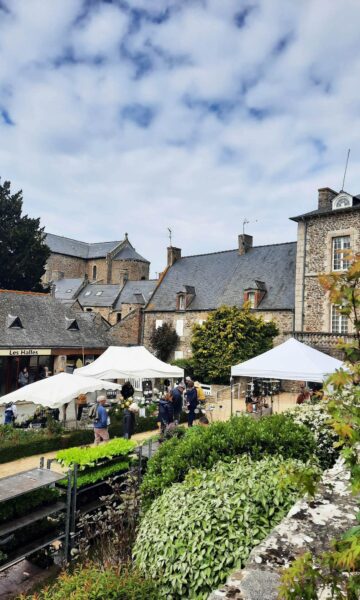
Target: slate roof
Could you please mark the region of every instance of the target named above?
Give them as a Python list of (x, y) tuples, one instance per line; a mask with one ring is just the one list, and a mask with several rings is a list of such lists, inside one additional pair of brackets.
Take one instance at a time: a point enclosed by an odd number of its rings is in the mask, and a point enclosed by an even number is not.
[(115, 303), (121, 291), (121, 286), (118, 284), (87, 284), (81, 291), (77, 298), (82, 307), (112, 307)]
[(114, 258), (116, 260), (136, 260), (144, 262), (149, 262), (139, 254), (135, 250), (127, 239), (118, 241), (92, 243), (88, 243), (49, 233), (46, 233), (46, 243), (49, 247), (52, 253), (67, 255), (84, 259), (90, 259), (106, 257), (107, 254), (113, 251), (119, 246), (123, 244)]
[(176, 294), (186, 286), (195, 286), (195, 296), (187, 310), (204, 310), (215, 309), (224, 304), (242, 306), (244, 289), (256, 288), (256, 280), (264, 282), (267, 292), (259, 306), (260, 310), (294, 310), (295, 298), (295, 278), (296, 242), (289, 243), (253, 247), (245, 255), (239, 255), (238, 250), (233, 250), (201, 255), (184, 257), (178, 260), (168, 270), (146, 307), (145, 311), (176, 311)]
[(84, 284), (84, 278), (64, 278), (54, 282), (55, 290), (55, 298), (63, 302), (67, 302), (72, 303), (77, 296), (79, 292)]
[(326, 207), (318, 208), (317, 209), (304, 214), (297, 216), (289, 218), (296, 222), (306, 219), (318, 216), (333, 215), (333, 214), (344, 213), (360, 210), (360, 195), (358, 195), (353, 197), (353, 206), (345, 208), (338, 208), (334, 210), (331, 208)]
[(139, 304), (144, 305), (148, 302), (158, 283), (158, 280), (141, 280), (139, 281), (127, 281), (120, 294), (115, 306), (115, 310), (121, 310), (121, 304)]
[[(38, 347), (47, 348), (104, 348), (108, 346), (106, 339), (107, 328), (99, 324), (97, 316), (93, 313), (78, 311), (68, 307), (48, 294), (38, 294), (0, 290), (0, 347), (11, 348), (34, 348)], [(8, 328), (8, 315), (16, 316), (20, 318), (23, 328)], [(75, 318), (80, 330), (68, 330), (69, 324)]]

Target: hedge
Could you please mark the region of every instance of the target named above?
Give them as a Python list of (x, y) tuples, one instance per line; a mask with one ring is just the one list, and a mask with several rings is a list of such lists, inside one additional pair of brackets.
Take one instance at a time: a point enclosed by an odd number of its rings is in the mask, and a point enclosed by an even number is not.
[(66, 448), (88, 444), (93, 442), (94, 434), (92, 430), (77, 430), (70, 433), (64, 434), (60, 436), (41, 436), (40, 439), (33, 439), (26, 442), (16, 443), (12, 442), (8, 442), (0, 447), (0, 464), (4, 463), (25, 457), (49, 452)]
[(145, 510), (157, 496), (174, 483), (183, 481), (190, 468), (199, 468), (210, 469), (217, 461), (231, 458), (245, 453), (258, 460), (267, 455), (281, 455), (285, 458), (296, 458), (306, 461), (315, 453), (315, 438), (307, 427), (293, 422), (287, 415), (274, 415), (257, 420), (249, 416), (235, 417), (226, 422), (217, 422), (207, 427), (195, 427), (188, 429), (182, 438), (173, 438), (163, 443), (155, 455), (149, 460), (141, 488)]

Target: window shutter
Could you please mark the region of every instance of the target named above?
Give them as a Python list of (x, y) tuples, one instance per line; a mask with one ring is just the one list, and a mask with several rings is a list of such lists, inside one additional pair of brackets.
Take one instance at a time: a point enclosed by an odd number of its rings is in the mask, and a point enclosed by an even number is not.
[(162, 327), (163, 323), (163, 321), (161, 320), (156, 320), (155, 327), (157, 329), (161, 327)]
[(176, 321), (176, 332), (179, 337), (181, 337), (183, 336), (184, 328), (184, 320), (182, 319)]

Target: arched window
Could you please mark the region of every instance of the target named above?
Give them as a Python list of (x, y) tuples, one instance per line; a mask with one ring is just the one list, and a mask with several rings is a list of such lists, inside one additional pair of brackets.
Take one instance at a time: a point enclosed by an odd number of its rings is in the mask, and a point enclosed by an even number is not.
[(95, 264), (92, 269), (92, 279), (95, 280), (96, 280), (97, 276), (97, 268)]

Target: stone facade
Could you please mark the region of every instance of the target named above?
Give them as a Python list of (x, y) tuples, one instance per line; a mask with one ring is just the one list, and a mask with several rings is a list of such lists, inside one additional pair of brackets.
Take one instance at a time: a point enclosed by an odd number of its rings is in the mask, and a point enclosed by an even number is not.
[[(153, 313), (149, 312), (145, 312), (144, 319), (144, 327), (143, 342), (146, 347), (152, 350), (150, 340), (153, 329), (157, 326), (161, 326), (165, 322), (173, 325), (179, 336), (180, 340), (172, 358), (178, 359), (183, 358), (189, 358), (191, 355), (191, 345), (192, 329), (195, 324), (205, 322), (211, 311), (181, 311), (177, 312), (159, 312)], [(281, 343), (286, 340), (293, 330), (293, 311), (264, 311), (256, 310), (255, 315), (262, 316), (265, 321), (273, 320), (277, 324), (280, 333), (275, 340), (275, 344)]]
[(135, 306), (132, 311), (127, 314), (122, 320), (112, 327), (108, 334), (109, 344), (116, 345), (141, 345), (141, 334), (143, 315), (142, 310), (140, 306)]
[[(54, 274), (56, 271), (63, 273), (65, 278), (80, 278), (86, 275), (90, 281), (96, 281), (102, 283), (115, 284), (119, 284), (123, 285), (127, 280), (135, 281), (145, 279), (149, 279), (149, 263), (133, 260), (114, 260), (109, 256), (102, 258), (91, 259), (87, 260), (75, 257), (60, 254), (52, 253), (47, 262), (45, 274), (43, 278), (44, 283), (48, 283), (54, 279)], [(96, 267), (96, 276), (94, 279), (94, 267)]]
[(83, 278), (87, 272), (86, 267), (86, 261), (80, 258), (57, 254), (51, 254), (46, 264), (46, 269), (43, 278), (43, 282), (46, 284), (57, 278), (52, 276), (56, 271), (63, 273), (63, 277), (72, 278)]
[(144, 280), (149, 280), (149, 263), (133, 260), (129, 261), (123, 260), (112, 260), (111, 263), (110, 276), (110, 280), (107, 282), (115, 284), (118, 283), (124, 285), (127, 280), (132, 281)]

